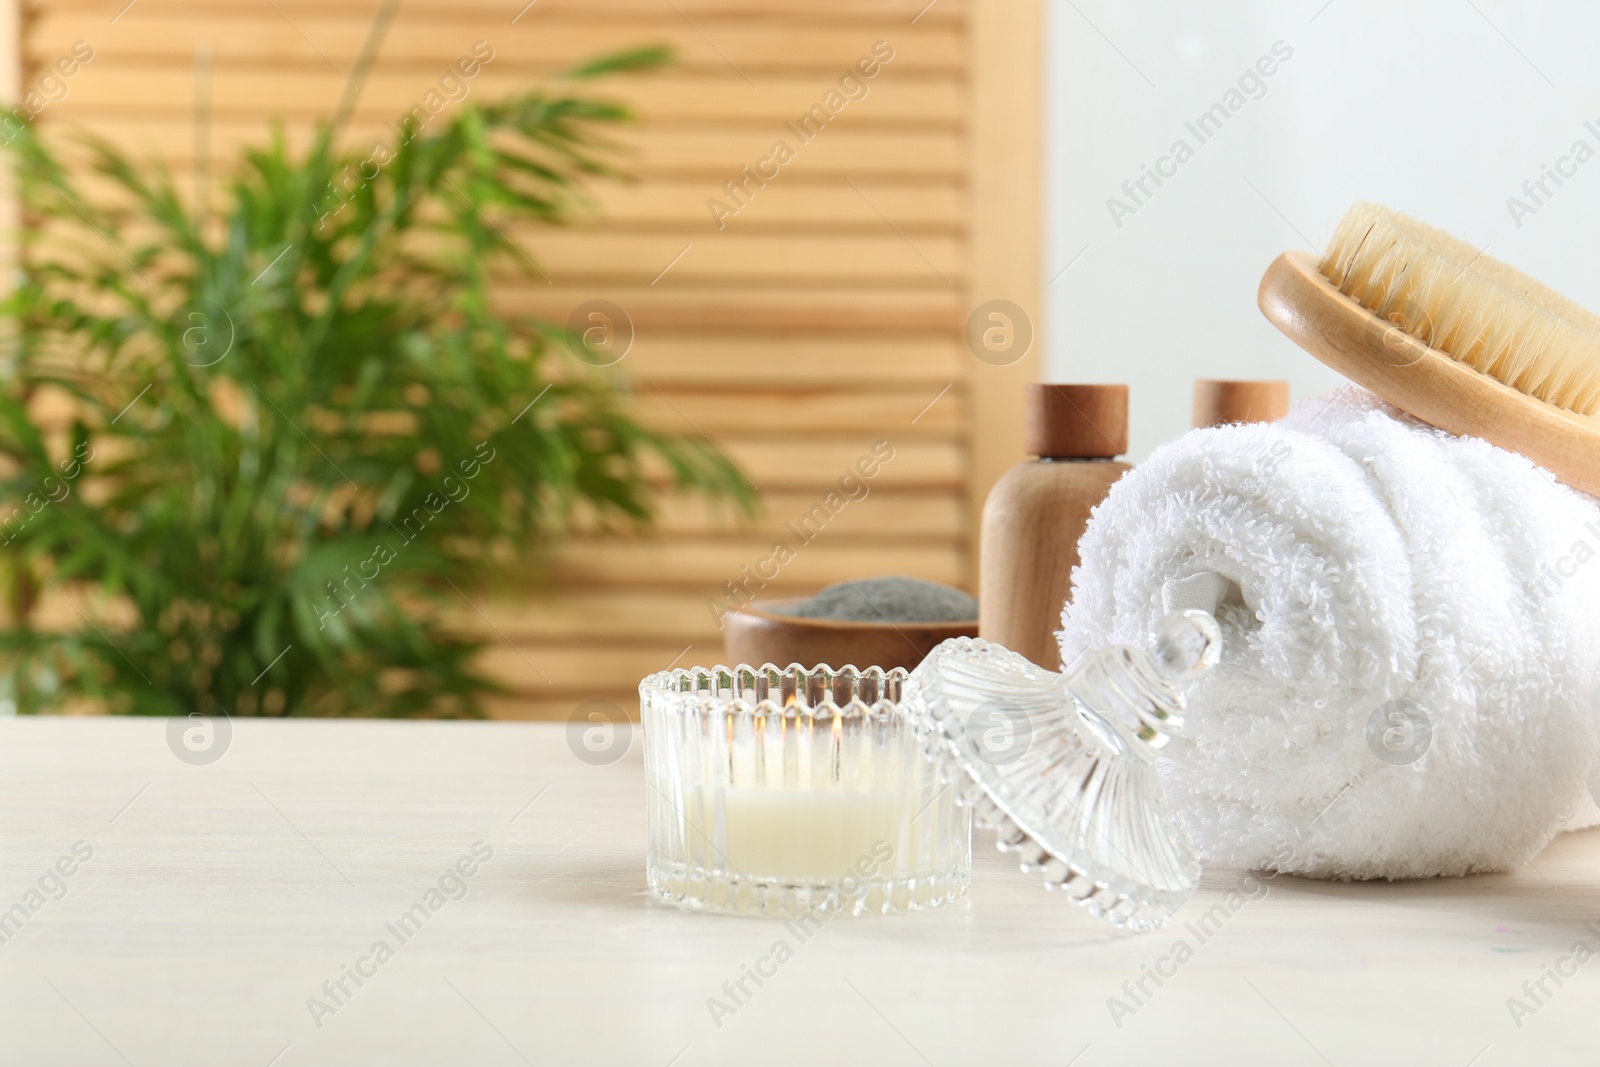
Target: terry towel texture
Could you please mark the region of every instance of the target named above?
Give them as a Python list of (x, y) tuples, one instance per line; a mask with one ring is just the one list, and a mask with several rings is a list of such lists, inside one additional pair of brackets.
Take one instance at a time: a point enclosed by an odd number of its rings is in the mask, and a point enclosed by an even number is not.
[(1107, 642), (1140, 643), (1168, 608), (1213, 607), (1226, 639), (1222, 662), (1193, 690), (1182, 736), (1163, 751), (1160, 768), (1165, 786), (1209, 863), (1335, 878), (1401, 878), (1505, 869), (1526, 864), (1585, 800), (1585, 781), (1600, 752), (1594, 707), (1600, 654), (1600, 502), (1566, 487), (1519, 455), (1431, 428), (1357, 388), (1305, 401), (1280, 423), (1200, 429), (1161, 449), (1116, 484), (1087, 527), (1061, 636), (1068, 664)]

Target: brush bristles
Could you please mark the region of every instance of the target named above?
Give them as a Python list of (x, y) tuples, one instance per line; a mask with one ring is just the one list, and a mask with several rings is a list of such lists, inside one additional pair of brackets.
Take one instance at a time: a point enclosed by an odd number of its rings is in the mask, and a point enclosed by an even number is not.
[(1367, 308), (1435, 349), (1526, 394), (1588, 416), (1600, 409), (1600, 317), (1526, 276), (1444, 232), (1378, 205), (1357, 203), (1342, 219), (1318, 268), (1335, 286)]

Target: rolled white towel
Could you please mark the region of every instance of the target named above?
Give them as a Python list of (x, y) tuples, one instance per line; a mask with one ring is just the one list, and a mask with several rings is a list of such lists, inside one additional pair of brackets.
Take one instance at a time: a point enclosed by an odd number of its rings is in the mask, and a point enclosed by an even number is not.
[(1208, 863), (1334, 878), (1402, 878), (1505, 869), (1527, 863), (1577, 809), (1600, 750), (1594, 707), (1600, 662), (1600, 502), (1565, 487), (1527, 460), (1477, 439), (1456, 437), (1421, 423), (1362, 390), (1348, 389), (1305, 401), (1280, 423), (1199, 429), (1160, 449), (1116, 484), (1087, 527), (1060, 637), (1069, 668), (1095, 647), (1140, 641), (1169, 608), (1213, 607), (1224, 634), (1223, 661), (1194, 691), (1182, 736), (1163, 751), (1161, 780)]

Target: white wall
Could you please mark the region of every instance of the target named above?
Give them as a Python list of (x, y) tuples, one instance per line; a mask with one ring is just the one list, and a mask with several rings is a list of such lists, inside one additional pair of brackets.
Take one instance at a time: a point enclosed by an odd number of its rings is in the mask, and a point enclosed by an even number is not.
[[(1506, 201), (1581, 140), (1600, 151), (1600, 69), (1591, 52), (1600, 38), (1600, 7), (1571, 0), (1524, 6), (1501, 0), (1387, 3), (1369, 0), (1192, 3), (1175, 0), (1047, 0), (1050, 7), (1046, 273), (1046, 378), (1131, 383), (1134, 458), (1188, 429), (1194, 377), (1288, 378), (1296, 402), (1342, 380), (1275, 331), (1254, 305), (1259, 278), (1270, 260), (1287, 248), (1324, 244), (1343, 211), (1358, 198), (1383, 203), (1449, 230), (1594, 309), (1600, 302), (1600, 157), (1587, 163), (1518, 228)], [(1279, 40), (1293, 50), (1292, 57), (1204, 144), (1185, 128)], [(1105, 202), (1131, 180), (1183, 137), (1195, 153), (1118, 228)]]

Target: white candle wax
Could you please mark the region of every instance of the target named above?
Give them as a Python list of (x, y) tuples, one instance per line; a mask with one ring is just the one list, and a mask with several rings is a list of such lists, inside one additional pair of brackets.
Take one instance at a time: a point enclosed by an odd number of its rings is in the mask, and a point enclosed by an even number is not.
[(859, 875), (880, 870), (899, 848), (905, 805), (898, 794), (887, 792), (801, 791), (752, 788), (727, 788), (723, 797), (725, 859), (730, 869), (755, 878), (773, 878), (789, 882), (832, 883), (851, 871)]

